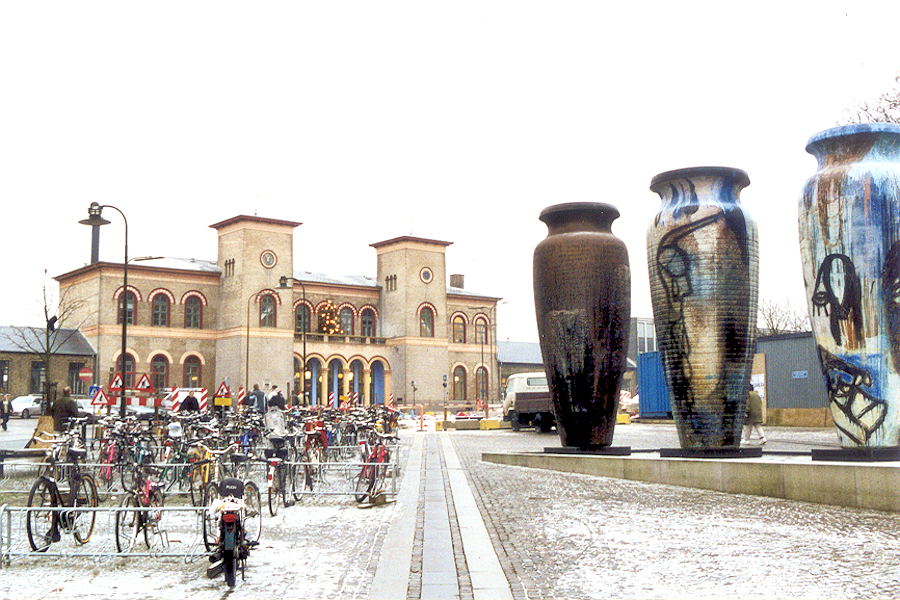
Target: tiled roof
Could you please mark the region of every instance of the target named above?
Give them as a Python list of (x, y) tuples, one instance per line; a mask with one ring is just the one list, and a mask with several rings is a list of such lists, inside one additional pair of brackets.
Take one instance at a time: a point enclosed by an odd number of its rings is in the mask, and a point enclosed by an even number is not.
[[(498, 343), (498, 360), (502, 363), (525, 364), (530, 364), (542, 367), (543, 363), (542, 354), (539, 343), (502, 341)], [(636, 369), (637, 365), (631, 359), (627, 359), (627, 369)]]
[[(45, 343), (44, 329), (37, 327), (0, 326), (0, 352), (15, 353), (25, 353), (29, 354), (42, 349)], [(95, 352), (91, 345), (78, 330), (68, 329), (60, 329), (51, 335), (51, 346), (54, 354), (86, 356), (93, 356)]]

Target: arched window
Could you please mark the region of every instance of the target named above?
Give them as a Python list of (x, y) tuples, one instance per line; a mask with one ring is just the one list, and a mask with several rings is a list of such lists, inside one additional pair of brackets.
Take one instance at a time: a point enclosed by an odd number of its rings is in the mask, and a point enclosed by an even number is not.
[(375, 312), (371, 309), (364, 309), (361, 313), (361, 335), (367, 337), (376, 337), (375, 318)]
[(158, 391), (168, 387), (169, 364), (166, 356), (160, 354), (153, 357), (151, 361), (151, 383)]
[(198, 329), (202, 328), (202, 302), (200, 298), (196, 296), (189, 296), (185, 301), (185, 317), (184, 324), (185, 328), (194, 328)]
[(476, 340), (474, 341), (478, 344), (488, 344), (489, 342), (487, 330), (487, 322), (482, 318), (478, 318), (475, 323), (475, 334)]
[(260, 312), (259, 321), (260, 327), (268, 327), (272, 328), (276, 326), (276, 305), (274, 297), (271, 295), (265, 295), (260, 298)]
[(127, 322), (127, 324), (132, 325), (136, 323), (136, 299), (134, 293), (126, 290), (121, 294), (119, 296), (117, 324), (121, 324), (124, 316)]
[(420, 312), (420, 337), (434, 337), (434, 313), (430, 307), (423, 307)]
[(464, 318), (458, 315), (453, 318), (453, 343), (465, 343), (466, 339), (466, 324)]
[(487, 401), (488, 399), (488, 375), (486, 367), (479, 367), (476, 372), (476, 400)]
[(165, 327), (169, 327), (170, 302), (168, 297), (164, 294), (160, 293), (153, 297), (152, 306), (152, 326)]
[(310, 311), (308, 306), (304, 304), (297, 305), (297, 307), (295, 314), (295, 331), (299, 333), (306, 332), (307, 334), (310, 330)]
[(194, 388), (201, 387), (201, 364), (200, 359), (196, 356), (190, 356), (185, 359), (183, 367), (183, 387), (189, 387)]
[(340, 325), (342, 332), (346, 335), (354, 335), (354, 316), (353, 309), (346, 307), (340, 310)]
[(455, 401), (466, 401), (466, 372), (463, 366), (459, 366), (454, 369), (453, 378), (453, 392)]
[(124, 365), (121, 354), (117, 364), (117, 370), (122, 376), (124, 384), (126, 388), (133, 388), (135, 383), (135, 368), (136, 362), (133, 356), (129, 354), (124, 354)]

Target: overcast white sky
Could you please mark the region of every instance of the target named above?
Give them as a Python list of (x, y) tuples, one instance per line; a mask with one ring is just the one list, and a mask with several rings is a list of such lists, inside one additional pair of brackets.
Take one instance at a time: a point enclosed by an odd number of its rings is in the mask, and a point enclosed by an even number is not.
[[(53, 276), (89, 261), (90, 229), (77, 224), (92, 200), (121, 208), (129, 220), (129, 254), (216, 259), (215, 233), (208, 225), (241, 213), (303, 222), (296, 235), (295, 269), (375, 276), (374, 242), (408, 234), (450, 241), (448, 271), (466, 274), (466, 288), (506, 299), (498, 311), (499, 339), (536, 342), (531, 267), (533, 248), (547, 233), (537, 215), (548, 205), (573, 201), (608, 201), (623, 213), (612, 229), (629, 247), (633, 285), (632, 315), (651, 317), (645, 245), (646, 227), (660, 206), (648, 183), (659, 171), (710, 164), (744, 168), (752, 180), (741, 199), (760, 224), (762, 297), (804, 306), (797, 233), (796, 201), (804, 181), (815, 172), (815, 160), (803, 150), (809, 136), (840, 121), (845, 109), (889, 89), (900, 70), (900, 2), (621, 3), (568, 1), (370, 2), (5, 2), (0, 5), (0, 195), (3, 205), (0, 323), (42, 324), (39, 297), (44, 268)], [(102, 260), (121, 260), (123, 226), (114, 212), (101, 235)]]

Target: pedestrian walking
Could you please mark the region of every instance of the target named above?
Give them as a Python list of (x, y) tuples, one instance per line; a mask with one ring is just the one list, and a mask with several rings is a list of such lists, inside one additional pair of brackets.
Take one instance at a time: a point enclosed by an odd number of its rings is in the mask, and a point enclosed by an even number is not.
[(253, 406), (255, 406), (256, 410), (262, 414), (266, 413), (266, 393), (259, 389), (259, 384), (254, 384), (253, 390), (249, 396), (253, 399)]
[(12, 410), (11, 402), (9, 398), (8, 394), (3, 394), (2, 399), (0, 402), (0, 419), (2, 419), (2, 427), (3, 431), (7, 431), (7, 423), (10, 417)]
[(764, 445), (767, 441), (762, 425), (763, 420), (762, 411), (762, 400), (760, 396), (751, 385), (748, 392), (748, 408), (744, 426), (744, 430), (743, 439), (744, 443), (749, 444), (752, 430), (756, 429), (759, 439), (759, 445)]

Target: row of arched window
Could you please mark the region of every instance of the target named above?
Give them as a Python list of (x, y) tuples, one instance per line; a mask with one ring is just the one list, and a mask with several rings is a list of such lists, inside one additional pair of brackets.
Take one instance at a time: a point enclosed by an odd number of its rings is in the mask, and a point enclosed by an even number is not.
[[(331, 318), (335, 319), (340, 329), (340, 334), (346, 335), (368, 337), (377, 337), (377, 310), (368, 304), (357, 310), (353, 305), (346, 303), (336, 307), (327, 301), (320, 302), (314, 309), (311, 303), (300, 301), (295, 307), (295, 333), (329, 333), (331, 325)], [(315, 330), (311, 329), (312, 324), (311, 313), (316, 315)], [(262, 323), (262, 306), (260, 326), (267, 326)], [(334, 310), (334, 315), (330, 314), (330, 310)]]
[[(452, 395), (454, 401), (461, 402), (468, 401), (468, 372), (465, 366), (459, 365), (453, 369)], [(483, 366), (478, 366), (475, 371), (475, 399), (484, 401), (488, 399), (489, 380), (487, 368)]]
[[(436, 310), (430, 303), (424, 303), (419, 308), (420, 337), (434, 337), (434, 325)], [(468, 343), (467, 333), (469, 318), (463, 313), (455, 313), (451, 320), (452, 332), (451, 339), (453, 343)], [(474, 344), (489, 344), (488, 321), (483, 315), (477, 315), (474, 320)]]
[[(169, 327), (173, 325), (173, 316), (174, 308), (178, 303), (174, 295), (168, 290), (160, 288), (151, 292), (148, 298), (150, 306), (150, 325), (156, 327)], [(182, 320), (178, 320), (184, 328), (193, 329), (203, 329), (203, 314), (207, 301), (204, 295), (198, 291), (192, 290), (182, 295), (180, 303), (183, 307)], [(139, 291), (129, 286), (128, 290), (124, 291), (120, 288), (115, 294), (118, 308), (117, 323), (121, 324), (124, 318), (130, 326), (138, 323), (139, 304), (142, 300)]]
[[(157, 353), (151, 357), (149, 373), (151, 384), (158, 390), (170, 387), (203, 387), (202, 370), (202, 361), (199, 356), (192, 354), (185, 356), (180, 365), (180, 377), (177, 369), (173, 369), (171, 362), (165, 354)], [(134, 356), (129, 353), (124, 355), (124, 362), (121, 356), (117, 362), (117, 371), (122, 374), (126, 388), (133, 388), (137, 380), (138, 374), (147, 370), (137, 370), (137, 362)]]

